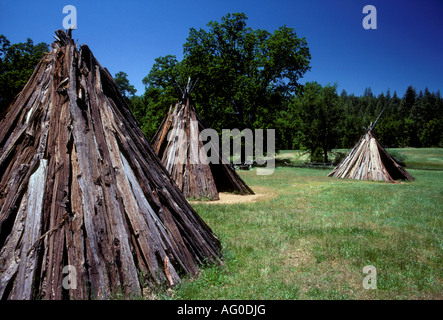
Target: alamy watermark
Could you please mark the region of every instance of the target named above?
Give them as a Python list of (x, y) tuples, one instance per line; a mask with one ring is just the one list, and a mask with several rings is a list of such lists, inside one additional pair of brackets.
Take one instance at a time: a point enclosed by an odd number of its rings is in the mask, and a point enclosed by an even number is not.
[(366, 5), (363, 9), (362, 13), (368, 14), (363, 18), (362, 22), (363, 28), (367, 30), (372, 29), (377, 29), (377, 11), (375, 6), (371, 5)]
[(62, 272), (63, 274), (67, 274), (63, 279), (62, 284), (63, 288), (67, 290), (72, 289), (77, 289), (77, 271), (75, 267), (71, 265), (67, 265), (63, 268)]
[[(375, 266), (371, 265), (366, 265), (362, 271), (366, 275), (363, 280), (362, 284), (364, 289), (369, 290), (373, 290), (377, 289), (377, 270)], [(63, 278), (62, 285), (65, 290), (77, 289), (77, 271), (75, 267), (71, 265), (67, 265), (63, 268), (62, 273), (67, 275)]]
[(77, 11), (75, 6), (71, 5), (67, 5), (63, 7), (63, 9), (62, 13), (65, 14), (69, 14), (63, 18), (63, 28), (67, 30), (72, 29), (76, 29), (77, 23)]
[[(232, 154), (232, 163), (235, 165), (244, 164), (252, 164), (255, 162), (258, 166), (256, 171), (257, 175), (269, 175), (273, 173), (275, 168), (275, 129), (256, 129), (253, 131), (247, 128), (241, 131), (238, 129), (223, 129), (220, 142), (219, 135), (216, 130), (209, 128), (198, 132), (198, 121), (190, 121), (189, 142), (185, 130), (177, 128), (169, 132), (167, 138), (168, 142), (173, 143), (179, 143), (183, 146), (189, 145), (184, 154), (176, 155), (173, 159), (173, 164), (197, 164), (201, 163), (206, 164), (231, 164), (230, 158)], [(200, 149), (199, 146), (201, 142), (204, 143)], [(172, 152), (177, 148), (171, 148)], [(232, 143), (232, 153), (231, 152), (231, 141)]]
[(368, 290), (371, 289), (377, 289), (377, 271), (375, 266), (371, 265), (368, 265), (363, 268), (363, 273), (367, 274), (368, 275), (364, 277), (363, 282), (363, 288)]

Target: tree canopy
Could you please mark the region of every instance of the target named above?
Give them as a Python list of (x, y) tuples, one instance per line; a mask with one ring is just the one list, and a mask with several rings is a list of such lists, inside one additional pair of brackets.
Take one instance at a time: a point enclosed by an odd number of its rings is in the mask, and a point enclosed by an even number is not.
[(183, 86), (189, 77), (198, 80), (193, 97), (200, 115), (210, 127), (219, 130), (223, 128), (275, 128), (276, 114), (301, 86), (299, 82), (304, 73), (308, 71), (311, 57), (306, 40), (298, 37), (294, 29), (283, 25), (272, 33), (259, 29), (255, 30), (247, 26), (245, 13), (233, 13), (222, 17), (221, 22), (213, 21), (209, 22), (206, 29), (191, 28), (186, 42), (183, 46), (184, 50), (184, 59), (179, 62), (173, 54), (157, 58), (150, 72), (143, 82), (146, 86), (147, 99), (155, 110), (160, 111), (158, 103), (171, 103), (179, 98), (175, 85), (176, 81)]
[(0, 35), (0, 113), (11, 103), (15, 96), (19, 93), (26, 83), (45, 52), (49, 52), (49, 45), (43, 42), (35, 45), (29, 37), (25, 43), (11, 44), (9, 40), (4, 35)]
[(334, 145), (338, 130), (337, 125), (339, 118), (339, 105), (338, 96), (336, 90), (337, 85), (332, 86), (330, 85), (323, 87), (316, 82), (308, 82), (289, 108), (290, 112), (289, 118), (293, 118), (292, 122), (287, 124), (295, 129), (294, 139), (299, 145), (307, 148), (311, 153), (312, 157), (316, 160), (321, 159), (328, 163), (328, 152)]
[(120, 92), (125, 98), (129, 99), (129, 98), (134, 96), (137, 90), (136, 90), (134, 86), (130, 84), (128, 77), (127, 79), (128, 76), (124, 71), (120, 71), (114, 75), (114, 80)]
[[(408, 86), (402, 96), (388, 90), (377, 95), (368, 86), (361, 97), (349, 94), (344, 90), (337, 94), (337, 84), (322, 85), (314, 81), (301, 85), (302, 76), (310, 69), (310, 52), (306, 39), (298, 36), (293, 28), (282, 26), (272, 32), (247, 26), (247, 16), (243, 13), (233, 13), (222, 17), (220, 21), (210, 21), (205, 28), (191, 28), (183, 48), (184, 56), (180, 62), (175, 55), (167, 55), (156, 58), (152, 67), (143, 81), (145, 92), (138, 96), (126, 73), (121, 71), (116, 74), (114, 79), (122, 94), (128, 100), (132, 111), (144, 133), (149, 139), (155, 134), (168, 110), (181, 96), (177, 84), (184, 87), (189, 77), (198, 81), (192, 95), (198, 113), (207, 126), (217, 130), (226, 129), (276, 129), (276, 149), (304, 149), (309, 150), (313, 161), (330, 161), (327, 151), (336, 148), (352, 148), (363, 133), (363, 129), (384, 110), (374, 133), (385, 147), (443, 147), (443, 100), (439, 91), (433, 93), (427, 88), (421, 89)], [(28, 80), (43, 54), (50, 49), (46, 43), (34, 44), (30, 38), (24, 43), (11, 44), (4, 35), (0, 35), (0, 113), (9, 105)]]
[(385, 147), (416, 147), (443, 146), (443, 100), (438, 92), (432, 93), (427, 89), (418, 91), (412, 86), (408, 87), (403, 97), (389, 90), (376, 96), (370, 87), (366, 88), (362, 96), (355, 96), (344, 91), (337, 93), (337, 84), (322, 85), (314, 81), (301, 85), (300, 80), (310, 68), (310, 52), (306, 39), (298, 36), (293, 28), (282, 26), (273, 32), (247, 27), (247, 16), (243, 13), (233, 13), (222, 17), (220, 21), (210, 21), (205, 28), (191, 28), (187, 40), (183, 45), (184, 57), (180, 62), (174, 55), (159, 56), (143, 81), (147, 89), (142, 96), (131, 99), (133, 111), (148, 139), (154, 135), (169, 108), (181, 96), (176, 83), (184, 87), (189, 77), (198, 81), (192, 95), (199, 114), (207, 126), (219, 130), (225, 128), (276, 129), (276, 148), (281, 149), (309, 149), (313, 161), (330, 161), (327, 151), (336, 148), (352, 148), (370, 121), (374, 121), (383, 109), (383, 114), (378, 123), (374, 133)]

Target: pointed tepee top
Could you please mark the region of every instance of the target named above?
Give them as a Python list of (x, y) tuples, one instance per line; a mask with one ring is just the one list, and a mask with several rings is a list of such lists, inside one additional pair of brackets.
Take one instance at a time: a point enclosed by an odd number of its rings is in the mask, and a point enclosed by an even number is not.
[(87, 46), (83, 45), (79, 50), (67, 33), (59, 29), (52, 51), (42, 58), (27, 84), (0, 119), (0, 299), (85, 299), (108, 298), (120, 292), (127, 297), (142, 294), (143, 287), (161, 283), (173, 285), (180, 281), (181, 274), (194, 275), (203, 261), (219, 262), (220, 252), (219, 240), (191, 207), (158, 160), (135, 120), (108, 71), (99, 64)]
[(56, 40), (52, 45), (53, 48), (56, 47), (60, 48), (61, 47), (68, 45), (74, 45), (74, 42), (72, 38), (72, 34), (73, 28), (70, 29), (66, 31), (62, 30), (64, 29), (56, 30), (55, 32), (55, 36), (53, 36)]
[(413, 181), (414, 179), (396, 160), (392, 158), (381, 144), (377, 140), (372, 133), (384, 110), (384, 108), (377, 118), (375, 122), (371, 122), (366, 128), (366, 133), (361, 137), (359, 141), (349, 153), (334, 169), (328, 176), (361, 180), (368, 180), (394, 182), (398, 179)]
[(192, 83), (191, 79), (189, 76), (188, 81), (186, 87), (182, 88), (176, 80), (176, 84), (182, 94), (181, 97), (180, 103), (182, 104), (186, 104), (186, 100), (189, 99), (190, 99), (190, 95), (194, 89), (199, 79), (198, 78)]
[(370, 122), (370, 125), (366, 124), (366, 120), (365, 118), (363, 113), (363, 120), (365, 121), (366, 127), (363, 127), (363, 129), (367, 132), (368, 132), (372, 133), (378, 121), (383, 113), (385, 109), (382, 109), (382, 110), (376, 119), (375, 122)]
[(175, 105), (173, 111), (171, 106), (168, 113), (151, 142), (154, 150), (179, 188), (187, 198), (217, 200), (219, 199), (219, 192), (237, 192), (243, 195), (254, 194), (231, 165), (223, 162), (220, 150), (211, 149), (211, 152), (217, 152), (218, 163), (209, 163), (203, 150), (203, 143), (199, 135), (205, 128), (195, 109), (196, 108), (189, 97), (197, 82), (192, 83), (190, 77), (184, 90), (177, 84), (182, 94), (181, 98)]

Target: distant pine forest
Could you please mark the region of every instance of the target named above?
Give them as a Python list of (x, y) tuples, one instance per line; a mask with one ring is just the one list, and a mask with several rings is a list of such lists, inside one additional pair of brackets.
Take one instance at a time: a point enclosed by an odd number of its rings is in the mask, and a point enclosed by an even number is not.
[[(378, 120), (373, 132), (382, 145), (389, 148), (414, 147), (443, 147), (443, 99), (439, 92), (430, 92), (427, 88), (418, 91), (410, 85), (402, 96), (398, 96), (396, 92), (387, 91), (378, 95), (373, 94), (371, 88), (367, 88), (362, 96), (356, 96), (343, 90), (338, 94), (336, 89), (337, 85), (322, 86), (315, 82), (310, 82), (301, 87), (299, 94), (281, 101), (280, 108), (276, 108), (260, 121), (256, 121), (251, 128), (272, 128), (276, 129), (277, 148), (284, 150), (305, 149), (316, 155), (322, 155), (324, 150), (352, 148), (370, 124)], [(149, 89), (144, 95), (139, 97), (135, 96), (130, 99), (131, 108), (146, 135), (149, 139), (156, 131), (169, 108), (169, 104), (159, 105), (159, 101), (149, 96)], [(204, 118), (210, 126), (221, 131), (222, 128), (250, 128), (251, 123), (242, 122), (234, 112), (232, 116), (221, 114)], [(208, 114), (212, 107), (197, 103), (197, 110), (202, 114)], [(268, 106), (259, 104), (257, 113), (262, 113)]]

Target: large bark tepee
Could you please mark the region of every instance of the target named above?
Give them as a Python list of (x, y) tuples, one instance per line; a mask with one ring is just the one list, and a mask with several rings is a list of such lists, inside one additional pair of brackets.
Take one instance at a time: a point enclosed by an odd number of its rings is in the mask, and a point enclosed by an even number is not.
[(218, 163), (210, 163), (202, 149), (203, 143), (200, 139), (200, 132), (205, 129), (204, 125), (196, 112), (195, 107), (191, 102), (190, 96), (191, 86), (189, 81), (186, 89), (182, 91), (183, 95), (181, 101), (178, 101), (172, 109), (172, 105), (169, 111), (151, 142), (152, 147), (179, 188), (187, 198), (194, 199), (219, 200), (219, 192), (236, 192), (242, 195), (255, 194), (252, 190), (241, 178), (230, 164), (223, 161), (220, 150), (212, 150), (212, 152), (217, 152)]
[(128, 297), (141, 294), (144, 286), (159, 283), (173, 285), (179, 282), (182, 274), (195, 275), (201, 262), (220, 262), (220, 242), (211, 230), (192, 208), (171, 179), (143, 135), (108, 71), (101, 66), (85, 44), (79, 48), (64, 30), (59, 30), (51, 51), (43, 57), (27, 84), (0, 118), (0, 299), (107, 299), (118, 293)]
[(368, 127), (366, 134), (361, 137), (359, 141), (349, 153), (334, 169), (328, 176), (332, 177), (362, 180), (367, 180), (393, 182), (398, 179), (413, 181), (415, 179), (394, 159), (388, 153), (372, 134), (376, 122)]

